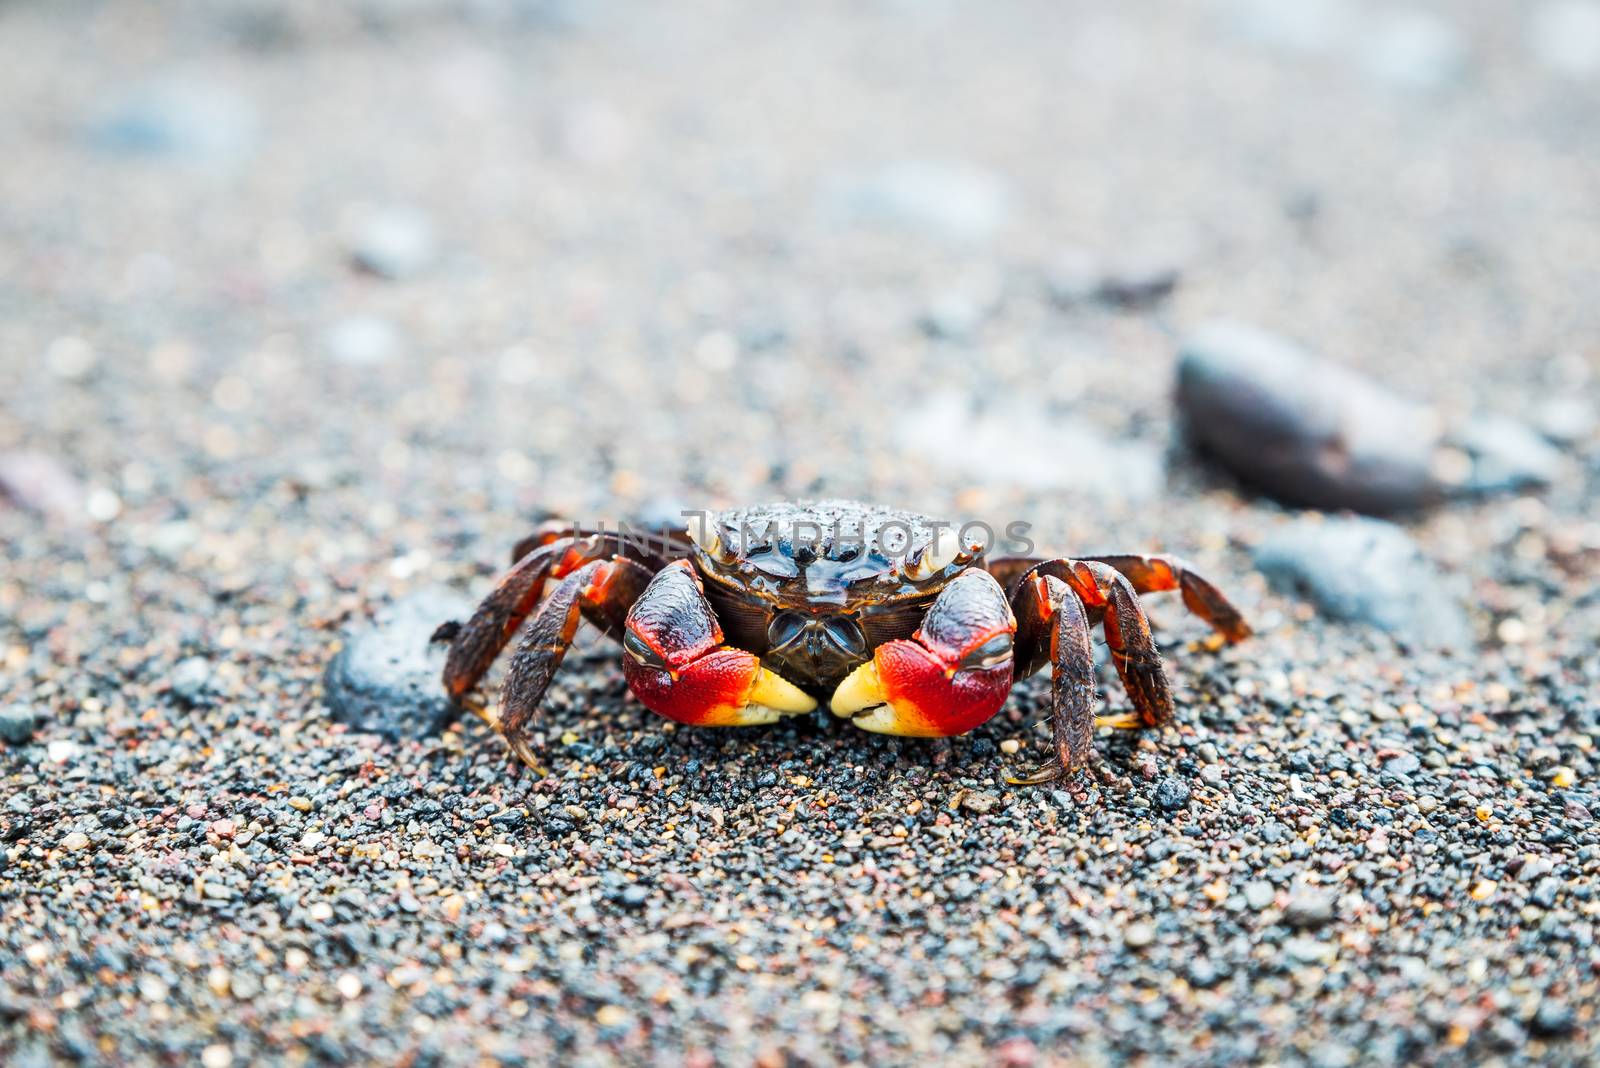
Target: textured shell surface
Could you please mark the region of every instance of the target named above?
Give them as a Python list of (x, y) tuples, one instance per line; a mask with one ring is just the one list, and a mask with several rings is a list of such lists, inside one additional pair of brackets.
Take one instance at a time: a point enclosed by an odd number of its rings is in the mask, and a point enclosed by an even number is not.
[[(712, 579), (748, 587), (752, 594), (780, 602), (843, 606), (855, 602), (926, 593), (930, 586), (938, 587), (955, 570), (956, 526), (907, 510), (848, 500), (825, 500), (774, 503), (731, 509), (690, 521), (689, 528), (696, 541), (696, 565)], [(935, 557), (950, 558), (952, 566), (933, 569), (918, 566)]]

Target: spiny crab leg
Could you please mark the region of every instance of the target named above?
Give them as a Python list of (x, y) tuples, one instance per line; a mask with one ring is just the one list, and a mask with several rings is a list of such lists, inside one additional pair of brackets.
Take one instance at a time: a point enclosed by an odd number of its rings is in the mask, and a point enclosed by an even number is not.
[(484, 716), (500, 732), (520, 759), (531, 766), (538, 766), (527, 734), (548, 685), (565, 656), (581, 620), (585, 618), (606, 633), (621, 634), (627, 612), (650, 582), (651, 574), (645, 567), (620, 555), (608, 561), (590, 561), (565, 577), (537, 612), (512, 657), (497, 713)]

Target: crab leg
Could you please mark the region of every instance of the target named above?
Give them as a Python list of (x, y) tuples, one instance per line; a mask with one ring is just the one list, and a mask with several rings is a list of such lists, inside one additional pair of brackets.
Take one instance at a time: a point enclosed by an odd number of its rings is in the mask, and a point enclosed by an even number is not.
[[(464, 624), (446, 623), (435, 632), (434, 639), (451, 641), (442, 678), (446, 691), (456, 700), (474, 687), (537, 604), (549, 579), (566, 577), (589, 562), (619, 555), (635, 556), (614, 534), (596, 534), (579, 538), (554, 534), (551, 539), (523, 554)], [(638, 559), (648, 572), (662, 566), (657, 561)]]
[(1012, 598), (1018, 620), (1017, 643), (1018, 662), (1026, 673), (1048, 662), (1052, 669), (1052, 735), (1056, 759), (1028, 775), (1009, 780), (1018, 784), (1047, 782), (1076, 772), (1089, 764), (1092, 754), (1092, 730), (1097, 699), (1089, 620), (1084, 603), (1072, 588), (1052, 575), (1036, 575), (1029, 577)]
[(627, 614), (624, 636), (624, 669), (630, 689), (648, 709), (677, 722), (708, 726), (736, 726), (771, 723), (783, 716), (812, 711), (817, 701), (763, 665), (755, 654), (724, 644), (724, 635), (690, 562), (677, 561), (658, 572)]
[[(1024, 587), (1032, 578), (1043, 575), (1058, 578), (1075, 592), (1089, 611), (1090, 622), (1103, 621), (1103, 631), (1119, 675), (1143, 726), (1160, 726), (1170, 721), (1175, 711), (1165, 670), (1147, 619), (1130, 580), (1106, 564), (1097, 562), (1062, 559), (1041, 562), (1023, 580)], [(1111, 725), (1128, 726), (1132, 724), (1112, 719)]]
[[(1213, 627), (1231, 643), (1240, 642), (1253, 632), (1242, 615), (1219, 589), (1180, 558), (1172, 555), (1107, 554), (1077, 558), (1083, 561), (1107, 565), (1127, 577), (1135, 591), (1139, 594), (1178, 590), (1189, 610)], [(1050, 558), (1013, 556), (990, 558), (984, 565), (1009, 592), (1015, 593), (1023, 576)]]
[(581, 619), (586, 619), (614, 637), (622, 632), (626, 614), (653, 577), (647, 568), (620, 555), (608, 561), (591, 561), (564, 577), (531, 621), (510, 662), (497, 715), (485, 717), (502, 734), (518, 757), (532, 766), (536, 761), (526, 734), (545, 691), (568, 650)]
[(868, 731), (905, 736), (942, 737), (965, 733), (991, 718), (1003, 704), (1012, 683), (1014, 616), (998, 583), (986, 572), (974, 569), (961, 573), (939, 593), (912, 638), (888, 641), (875, 648), (873, 657), (840, 683), (831, 698), (831, 711)]
[(511, 562), (514, 566), (529, 553), (564, 538), (581, 539), (605, 538), (630, 547), (628, 555), (643, 562), (653, 562), (652, 570), (657, 570), (671, 559), (683, 555), (692, 543), (687, 531), (650, 528), (633, 528), (625, 525), (620, 529), (582, 527), (560, 519), (551, 519), (538, 524), (532, 532), (519, 540), (512, 549)]
[(1105, 564), (1128, 578), (1135, 591), (1141, 593), (1179, 590), (1188, 609), (1211, 626), (1231, 643), (1240, 642), (1251, 635), (1252, 630), (1241, 614), (1217, 587), (1195, 571), (1181, 558), (1169, 555), (1112, 554), (1079, 558), (1085, 561)]

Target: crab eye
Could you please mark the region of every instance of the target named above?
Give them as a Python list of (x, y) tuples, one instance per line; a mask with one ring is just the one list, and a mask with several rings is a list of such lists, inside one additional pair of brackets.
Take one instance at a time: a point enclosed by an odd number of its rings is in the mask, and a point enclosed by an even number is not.
[(689, 523), (688, 528), (689, 536), (701, 550), (714, 559), (724, 562), (729, 555), (716, 527), (702, 517), (699, 523)]
[(910, 564), (906, 572), (907, 578), (913, 581), (923, 580), (943, 572), (961, 556), (964, 548), (954, 537), (942, 540), (937, 538), (922, 550)]
[(799, 612), (783, 612), (774, 618), (768, 630), (769, 645), (773, 648), (782, 647), (794, 639), (805, 627), (805, 619)]
[(824, 629), (830, 640), (837, 648), (854, 656), (864, 656), (867, 650), (865, 637), (858, 625), (850, 619), (842, 617), (836, 617), (825, 620)]
[(992, 637), (965, 655), (959, 665), (963, 668), (985, 668), (992, 667), (1004, 661), (1011, 656), (1013, 645), (1012, 634), (1003, 632)]
[(625, 629), (623, 635), (622, 644), (626, 653), (641, 664), (665, 670), (671, 668), (664, 658), (652, 648), (641, 638), (631, 630)]

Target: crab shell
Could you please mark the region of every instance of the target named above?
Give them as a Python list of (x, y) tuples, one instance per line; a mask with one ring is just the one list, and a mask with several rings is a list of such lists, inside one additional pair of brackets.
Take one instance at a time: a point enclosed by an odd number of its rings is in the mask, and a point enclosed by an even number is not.
[(955, 527), (913, 512), (846, 501), (824, 501), (812, 503), (786, 503), (724, 511), (690, 524), (693, 563), (730, 645), (756, 654), (770, 668), (808, 692), (826, 697), (881, 644), (916, 633), (925, 613), (949, 583), (982, 556), (982, 544), (960, 544)]

